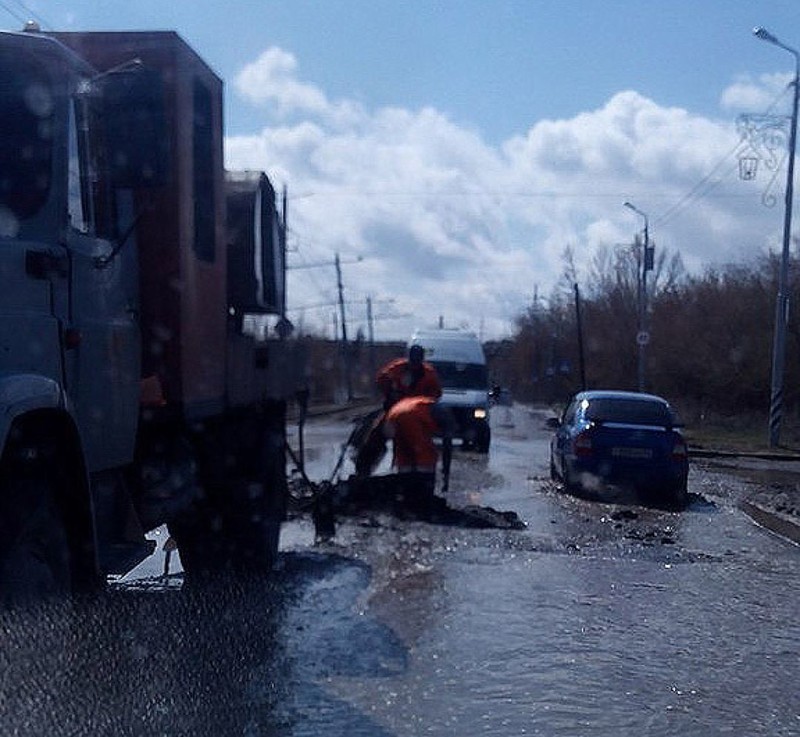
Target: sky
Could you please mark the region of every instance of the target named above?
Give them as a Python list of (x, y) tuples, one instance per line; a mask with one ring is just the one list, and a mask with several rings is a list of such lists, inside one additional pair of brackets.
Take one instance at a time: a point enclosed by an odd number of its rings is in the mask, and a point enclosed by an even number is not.
[[(240, 0), (228, 3), (199, 0), (0, 0), (0, 28), (15, 30), (32, 17), (46, 30), (175, 30), (199, 53), (225, 83), (225, 167), (266, 171), (278, 191), (288, 191), (288, 314), (298, 329), (332, 335), (340, 326), (334, 258), (340, 256), (348, 335), (369, 334), (366, 305), (371, 300), (375, 340), (405, 340), (414, 329), (444, 325), (472, 330), (487, 340), (512, 336), (517, 317), (539, 299), (544, 305), (563, 281), (565, 248), (572, 250), (578, 286), (587, 285), (596, 255), (630, 244), (646, 223), (657, 254), (679, 255), (690, 274), (781, 249), (788, 124), (795, 62), (790, 52), (753, 37), (754, 26), (764, 26), (790, 47), (800, 48), (800, 2), (793, 0)], [(740, 178), (740, 159), (759, 160), (754, 179)], [(741, 116), (760, 124), (748, 135), (742, 134)]]

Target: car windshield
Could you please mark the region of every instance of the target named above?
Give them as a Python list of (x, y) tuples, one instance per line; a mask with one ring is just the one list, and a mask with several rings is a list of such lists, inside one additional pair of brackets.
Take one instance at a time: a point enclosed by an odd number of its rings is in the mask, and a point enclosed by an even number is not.
[(663, 403), (634, 399), (608, 398), (589, 399), (589, 404), (585, 411), (586, 418), (596, 422), (610, 422), (665, 426), (673, 424), (674, 420), (668, 408)]

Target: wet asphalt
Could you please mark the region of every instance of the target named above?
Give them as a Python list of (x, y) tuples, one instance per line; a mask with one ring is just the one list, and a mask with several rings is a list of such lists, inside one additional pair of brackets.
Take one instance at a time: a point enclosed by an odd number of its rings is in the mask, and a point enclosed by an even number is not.
[[(648, 509), (626, 499), (610, 505), (567, 496), (547, 478), (547, 431), (541, 414), (517, 407), (495, 409), (493, 447), (488, 456), (456, 452), (449, 503), (480, 504), (517, 512), (526, 523), (525, 530), (465, 530), (373, 513), (338, 519), (336, 538), (316, 545), (313, 524), (303, 515), (285, 526), (279, 563), (270, 580), (221, 582), (203, 591), (183, 590), (178, 560), (164, 579), (164, 552), (100, 598), (2, 615), (0, 622), (0, 735), (518, 735), (522, 734), (791, 735), (800, 732), (800, 628), (797, 623), (799, 548), (757, 525), (742, 511), (741, 503), (763, 489), (764, 480), (703, 463), (694, 463), (690, 475), (691, 505), (683, 512)], [(313, 419), (306, 428), (307, 472), (312, 479), (327, 479), (350, 429), (346, 415)]]

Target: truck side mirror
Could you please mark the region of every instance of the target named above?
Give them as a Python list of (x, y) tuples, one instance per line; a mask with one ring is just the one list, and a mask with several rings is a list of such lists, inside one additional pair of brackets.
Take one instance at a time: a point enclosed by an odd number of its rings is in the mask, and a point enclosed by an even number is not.
[(169, 155), (163, 85), (160, 74), (156, 71), (137, 67), (107, 73), (97, 80), (103, 102), (103, 114), (109, 154), (109, 167), (113, 186), (120, 188), (134, 188), (160, 186), (166, 182), (169, 163)]

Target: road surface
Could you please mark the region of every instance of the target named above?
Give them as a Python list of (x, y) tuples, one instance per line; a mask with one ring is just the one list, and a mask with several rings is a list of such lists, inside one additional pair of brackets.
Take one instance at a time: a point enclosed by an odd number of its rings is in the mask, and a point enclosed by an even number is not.
[[(691, 507), (680, 514), (626, 504), (606, 505), (565, 496), (549, 479), (544, 415), (520, 406), (493, 411), (493, 446), (488, 456), (457, 451), (453, 463), (451, 504), (476, 503), (517, 512), (527, 524), (526, 530), (467, 530), (372, 515), (340, 520), (334, 541), (315, 547), (312, 522), (302, 517), (286, 525), (279, 568), (270, 582), (231, 584), (197, 595), (180, 591), (180, 575), (159, 581), (164, 554), (99, 602), (10, 615), (1, 622), (0, 695), (7, 735), (52, 735), (470, 735), (794, 735), (800, 733), (800, 627), (797, 622), (799, 548), (754, 525), (738, 505), (753, 490), (750, 480), (708, 467), (693, 466), (690, 475)], [(333, 416), (309, 422), (305, 438), (309, 476), (316, 480), (328, 479), (350, 427), (346, 418)]]

